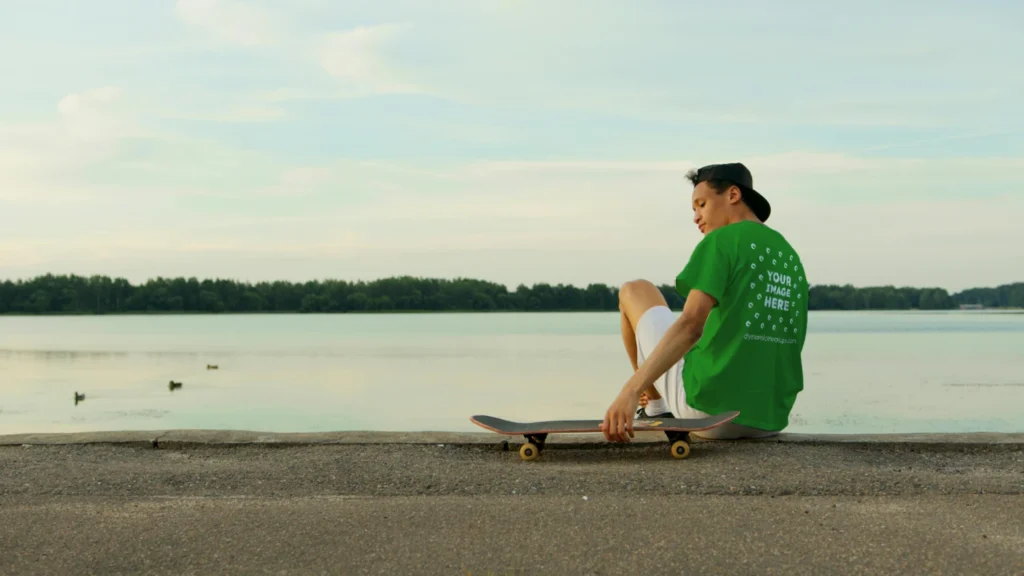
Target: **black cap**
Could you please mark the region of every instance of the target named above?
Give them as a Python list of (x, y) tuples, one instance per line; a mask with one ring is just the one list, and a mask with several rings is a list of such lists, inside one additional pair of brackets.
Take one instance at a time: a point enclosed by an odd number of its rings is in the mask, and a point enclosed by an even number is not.
[(741, 190), (743, 199), (758, 219), (763, 222), (767, 220), (771, 212), (771, 207), (768, 201), (753, 188), (752, 176), (749, 170), (741, 163), (729, 163), (704, 166), (698, 170), (695, 185), (708, 180), (725, 180), (738, 186)]

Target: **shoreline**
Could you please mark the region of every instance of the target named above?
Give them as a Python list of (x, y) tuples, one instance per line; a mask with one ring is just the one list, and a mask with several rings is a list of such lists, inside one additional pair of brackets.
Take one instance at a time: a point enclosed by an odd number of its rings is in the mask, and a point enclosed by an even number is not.
[[(90, 317), (126, 317), (181, 316), (282, 316), (357, 315), (361, 316), (380, 315), (386, 316), (399, 315), (481, 314), (514, 314), (619, 313), (616, 309), (603, 310), (597, 309), (506, 310), (502, 309), (482, 310), (455, 309), (450, 310), (349, 310), (325, 312), (321, 311), (308, 312), (292, 311), (230, 311), (214, 312), (192, 311), (137, 311), (100, 313), (90, 312), (51, 312), (43, 313), (1, 312), (0, 317), (22, 318), (39, 317), (43, 318)], [(863, 313), (869, 312), (882, 313), (946, 314), (953, 313), (976, 314), (1024, 314), (1024, 307), (987, 307), (985, 308), (848, 308), (810, 308), (808, 312)], [(683, 308), (671, 306), (672, 312), (680, 312)]]
[[(521, 435), (503, 435), (489, 432), (401, 431), (275, 432), (265, 432), (252, 430), (168, 429), (150, 430), (0, 434), (0, 446), (21, 446), (30, 445), (49, 446), (98, 444), (173, 445), (203, 445), (220, 446), (243, 445), (343, 445), (436, 444), (457, 445), (518, 444), (524, 440)], [(974, 432), (966, 433), (816, 434), (783, 433), (776, 437), (756, 440), (728, 441), (693, 438), (693, 442), (796, 444), (953, 445), (1024, 445), (1024, 432)], [(574, 445), (616, 445), (606, 441), (600, 433), (582, 434), (551, 434), (547, 443)], [(638, 432), (632, 444), (665, 443), (665, 436), (659, 432)]]

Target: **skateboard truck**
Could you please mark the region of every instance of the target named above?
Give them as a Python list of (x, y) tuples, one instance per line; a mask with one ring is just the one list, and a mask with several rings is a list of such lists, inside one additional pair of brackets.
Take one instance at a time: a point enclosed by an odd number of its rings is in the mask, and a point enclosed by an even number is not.
[(671, 445), (671, 452), (673, 457), (679, 459), (683, 459), (687, 457), (690, 451), (689, 442), (689, 431), (676, 431), (666, 430), (665, 433)]
[(526, 461), (534, 460), (539, 457), (540, 453), (543, 449), (548, 433), (525, 434), (526, 442), (521, 447), (519, 452), (522, 459)]

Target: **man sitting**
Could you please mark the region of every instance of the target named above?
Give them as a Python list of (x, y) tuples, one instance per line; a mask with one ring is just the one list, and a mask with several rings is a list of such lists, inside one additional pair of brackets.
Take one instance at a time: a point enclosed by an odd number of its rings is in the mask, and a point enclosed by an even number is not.
[[(686, 302), (679, 318), (672, 313), (659, 289), (649, 281), (631, 281), (622, 286), (619, 295), (623, 338), (634, 372), (607, 411), (601, 430), (609, 441), (627, 442), (633, 435), (633, 417), (700, 418), (732, 410), (741, 411), (734, 421), (696, 435), (712, 438), (755, 438), (775, 435), (788, 425), (789, 414), (803, 385), (802, 354), (807, 325), (808, 280), (800, 257), (783, 235), (764, 224), (772, 211), (769, 202), (753, 188), (752, 177), (747, 167), (738, 163), (706, 166), (686, 174), (694, 186), (692, 194), (693, 220), (704, 237), (694, 249), (688, 262), (676, 279), (676, 289)], [(636, 411), (642, 397), (646, 399), (645, 406)]]

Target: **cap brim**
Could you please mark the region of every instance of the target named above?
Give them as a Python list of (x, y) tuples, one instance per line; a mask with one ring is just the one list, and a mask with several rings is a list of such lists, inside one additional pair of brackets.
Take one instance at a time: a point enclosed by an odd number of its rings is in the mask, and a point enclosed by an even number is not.
[(759, 193), (755, 189), (743, 187), (743, 192), (744, 200), (751, 209), (755, 215), (760, 221), (765, 222), (769, 217), (771, 213), (771, 204)]

